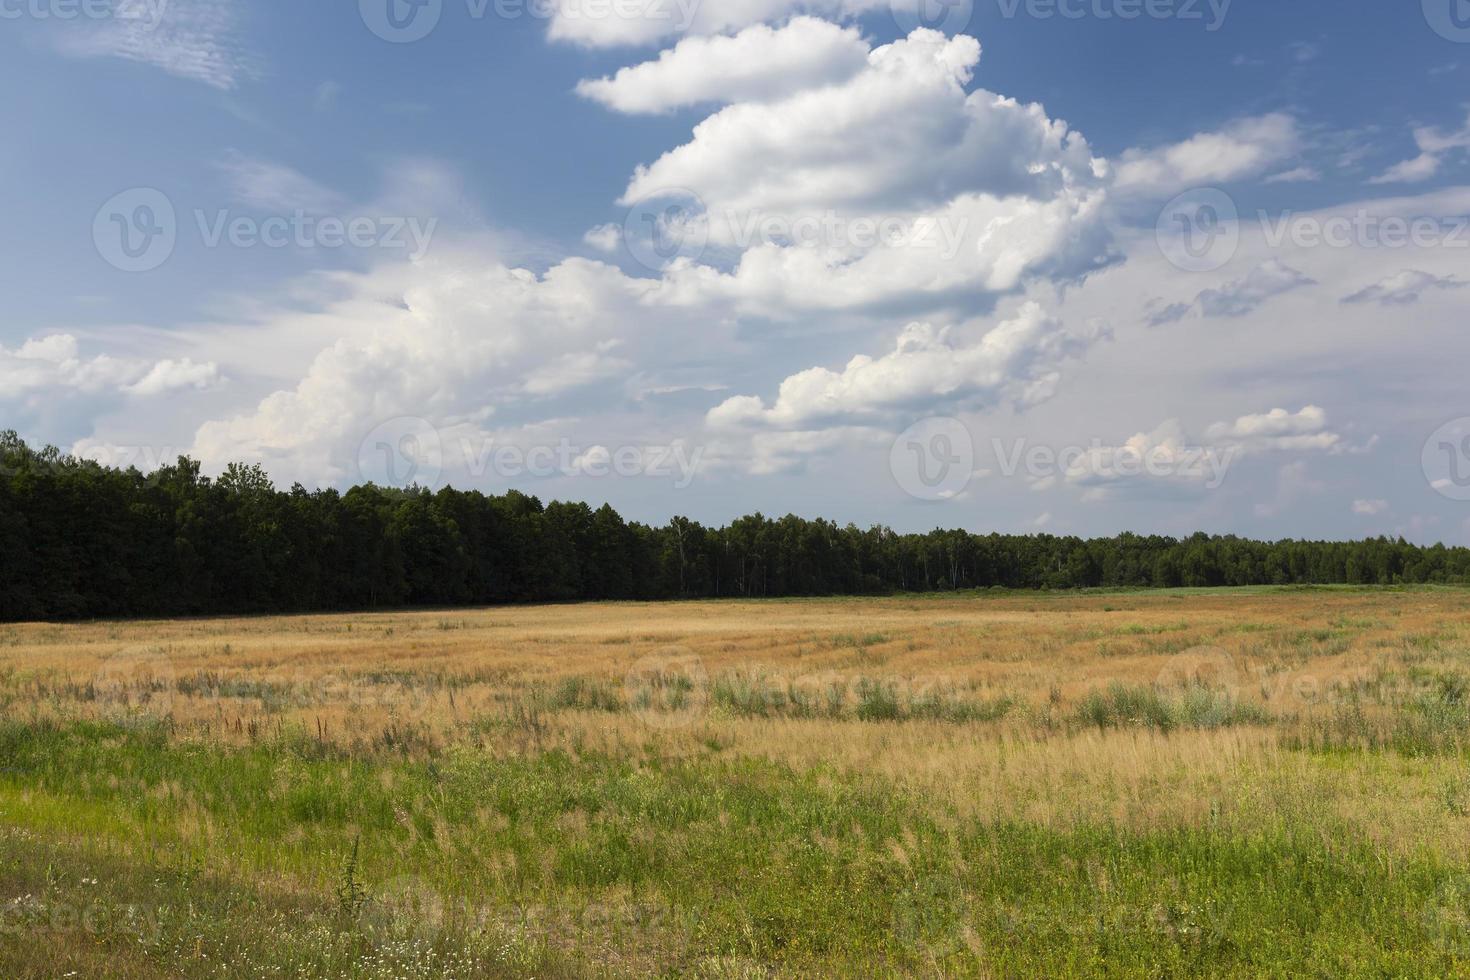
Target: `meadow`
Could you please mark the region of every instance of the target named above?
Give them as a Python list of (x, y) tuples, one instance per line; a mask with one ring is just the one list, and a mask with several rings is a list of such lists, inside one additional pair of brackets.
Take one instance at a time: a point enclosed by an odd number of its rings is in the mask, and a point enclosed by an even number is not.
[(0, 977), (1055, 977), (1470, 976), (1470, 590), (1426, 588), (1308, 588), (1092, 593), (971, 593), (913, 598), (605, 604), (291, 617), (0, 625)]

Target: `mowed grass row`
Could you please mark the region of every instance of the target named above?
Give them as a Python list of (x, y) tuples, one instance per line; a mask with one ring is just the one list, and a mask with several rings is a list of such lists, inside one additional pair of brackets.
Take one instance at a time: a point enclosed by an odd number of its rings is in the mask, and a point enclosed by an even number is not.
[(0, 725), (0, 927), (0, 976), (219, 976), (909, 976), (1445, 976), (1470, 971), (1470, 878), (1438, 851), (1390, 856), (1332, 826), (1266, 822), (1246, 832), (1205, 824), (1143, 831), (1108, 824), (1052, 829), (1041, 823), (961, 818), (873, 777), (818, 768), (800, 772), (774, 761), (555, 750), (499, 758), (463, 747), (421, 759), (390, 752), (351, 756), (302, 734), (241, 748), (179, 740), (164, 728), (10, 719)]

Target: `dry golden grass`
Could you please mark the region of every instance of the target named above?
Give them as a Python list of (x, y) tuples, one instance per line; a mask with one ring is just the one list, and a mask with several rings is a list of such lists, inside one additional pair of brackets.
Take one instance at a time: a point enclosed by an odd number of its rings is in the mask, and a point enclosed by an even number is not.
[[(988, 964), (1077, 964), (1120, 941), (1131, 944), (1129, 975), (1208, 973), (1209, 956), (1230, 955), (1230, 975), (1253, 975), (1260, 938), (1282, 928), (1315, 929), (1337, 963), (1458, 965), (1462, 939), (1470, 963), (1470, 917), (1460, 923), (1463, 857), (1470, 835), (1470, 591), (1324, 589), (566, 606), (485, 610), (0, 627), (0, 714), (25, 763), (0, 772), (0, 846), (10, 863), (15, 901), (79, 902), (93, 885), (52, 869), (117, 863), (115, 908), (155, 902), (162, 936), (134, 966), (126, 943), (66, 961), (69, 968), (132, 976), (211, 975), (204, 961), (228, 949), (241, 969), (259, 967), (258, 919), (232, 933), (234, 902), (269, 899), (286, 969), (373, 976), (482, 975), (644, 975), (656, 968), (703, 975), (867, 975), (869, 949), (884, 946), (895, 975), (1013, 975)], [(860, 865), (871, 892), (858, 905), (893, 902), (899, 924), (844, 920), (843, 904), (789, 879), (761, 900), (760, 868), (795, 860), (805, 846), (831, 855), (832, 867)], [(374, 908), (410, 930), (401, 956), (446, 955), (409, 968), (335, 912), (345, 860), (361, 838)], [(393, 910), (393, 883), (403, 879), (438, 903), (482, 895), (486, 928), (423, 943), (421, 910)], [(763, 822), (741, 826), (722, 803), (698, 827), (628, 815), (685, 810), (736, 785)], [(1380, 924), (1354, 932), (1331, 916), (1418, 901), (1399, 940), (1373, 947)], [(1279, 910), (1246, 899), (1264, 866), (1300, 893)], [(439, 787), (441, 766), (465, 786), (521, 786), (528, 799), (456, 798)], [(216, 907), (198, 923), (176, 919), (201, 893), (190, 862), (207, 859)], [(0, 963), (37, 977), (51, 967), (0, 930)], [(826, 798), (855, 802), (809, 836), (801, 816)], [(936, 901), (959, 916), (936, 948), (923, 910)], [(684, 854), (682, 866), (652, 856), (625, 877), (603, 878), (631, 854)], [(563, 806), (544, 786), (565, 779), (593, 794)], [(1384, 871), (1384, 893), (1362, 896), (1362, 868)], [(602, 842), (591, 883), (579, 875), (591, 839)], [(906, 816), (875, 837), (857, 825), (881, 826), (888, 805)], [(721, 930), (694, 926), (682, 913), (724, 916)], [(1051, 944), (1013, 944), (1017, 929), (1049, 936)], [(702, 840), (725, 829), (730, 840), (708, 857)], [(1087, 880), (1081, 905), (1069, 889), (1080, 867)], [(992, 853), (961, 850), (979, 832)], [(1189, 879), (1211, 860), (1215, 884)], [(1313, 861), (1322, 880), (1290, 877)], [(1211, 905), (1222, 880), (1237, 897)], [(737, 881), (750, 892), (720, 905)], [(550, 968), (564, 954), (584, 966)]]
[[(0, 627), (0, 667), (31, 675), (54, 671), (84, 679), (117, 653), (138, 647), (161, 650), (175, 672), (224, 671), (231, 675), (289, 675), (300, 682), (340, 673), (427, 672), (464, 676), (492, 673), (511, 683), (528, 683), (581, 674), (617, 677), (640, 657), (676, 646), (700, 657), (710, 672), (759, 664), (783, 671), (946, 675), (967, 683), (1045, 695), (1054, 684), (1067, 696), (1112, 679), (1151, 681), (1180, 651), (1202, 645), (1219, 646), (1237, 658), (1244, 670), (1338, 671), (1345, 661), (1367, 670), (1385, 653), (1414, 640), (1464, 637), (1470, 593), (1454, 590), (1380, 593), (1350, 590), (1262, 591), (1083, 595), (654, 604), (601, 604), (425, 612), (53, 625), (23, 624)], [(1333, 638), (1303, 640), (1302, 633), (1333, 632)]]
[[(1281, 745), (1339, 711), (1350, 695), (1368, 717), (1385, 716), (1429, 676), (1467, 666), (1470, 594), (1462, 591), (1249, 590), (1224, 592), (568, 606), (459, 611), (23, 626), (0, 628), (0, 673), (12, 708), (61, 717), (168, 716), (182, 736), (242, 742), (294, 726), (338, 745), (403, 740), (441, 747), (470, 739), (488, 751), (510, 753), (568, 745), (679, 756), (710, 751), (874, 776), (950, 802), (958, 813), (1063, 826), (1104, 819), (1131, 826), (1190, 825), (1208, 817), (1227, 825), (1308, 817), (1357, 828), (1364, 838), (1407, 849), (1428, 840), (1461, 843), (1470, 826), (1443, 797), (1457, 793), (1453, 758), (1393, 758), (1372, 766), (1330, 769)], [(909, 700), (940, 692), (960, 701), (1014, 702), (1015, 709), (994, 720), (872, 723), (845, 711), (822, 718), (734, 711), (710, 696), (710, 685), (729, 678), (758, 678), (763, 688), (811, 692), (878, 681)], [(1142, 727), (1092, 728), (1074, 719), (1082, 699), (1115, 683), (1166, 691), (1198, 682), (1269, 714), (1265, 722), (1165, 731)], [(687, 706), (670, 715), (634, 710), (634, 690), (651, 669), (687, 675), (694, 687)], [(555, 700), (555, 691), (571, 678), (607, 693), (610, 711)], [(522, 723), (487, 734), (479, 721), (509, 712)]]

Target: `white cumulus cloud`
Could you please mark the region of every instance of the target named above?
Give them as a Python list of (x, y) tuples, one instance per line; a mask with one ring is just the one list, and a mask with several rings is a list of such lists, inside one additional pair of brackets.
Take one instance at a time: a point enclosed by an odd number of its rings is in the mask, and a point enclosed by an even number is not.
[(909, 324), (900, 334), (893, 350), (878, 358), (862, 355), (852, 358), (840, 372), (817, 366), (784, 379), (774, 402), (769, 408), (760, 397), (742, 396), (729, 399), (709, 412), (707, 422), (713, 428), (764, 427), (793, 430), (835, 427), (851, 424), (885, 423), (912, 409), (933, 410), (992, 404), (1005, 398), (1026, 405), (1043, 400), (1055, 390), (1062, 362), (1082, 353), (1102, 336), (1099, 330), (1085, 336), (1071, 335), (1037, 303), (1025, 303), (1014, 318), (1000, 323), (969, 347), (954, 343), (950, 331), (924, 323)]
[(1025, 105), (984, 90), (965, 92), (982, 53), (978, 40), (920, 29), (907, 38), (871, 51), (867, 68), (843, 84), (799, 93), (777, 102), (732, 104), (698, 124), (691, 140), (637, 171), (623, 196), (624, 205), (681, 188), (696, 193), (713, 213), (807, 212), (831, 207), (911, 207), (945, 202), (965, 192), (1046, 196), (1076, 182), (1092, 182), (1095, 163), (1086, 140), (1061, 122), (1050, 120), (1040, 105)]
[(273, 312), (252, 330), (267, 345), (271, 337), (321, 333), (311, 320), (352, 324), (350, 330), (317, 354), (295, 384), (270, 392), (252, 408), (202, 424), (194, 440), (194, 455), (213, 466), (241, 458), (264, 460), (280, 477), (320, 484), (351, 480), (360, 439), (377, 425), (402, 417), (424, 418), (435, 425), (477, 434), (481, 423), (502, 412), (543, 421), (560, 406), (542, 404), (594, 384), (625, 377), (634, 367), (652, 371), (688, 332), (682, 317), (647, 303), (654, 282), (628, 278), (607, 264), (570, 258), (540, 275), (504, 264), (478, 248), (463, 246), (414, 263), (390, 264), (337, 279), (345, 295), (313, 313)]
[(1212, 444), (1236, 448), (1243, 452), (1252, 453), (1272, 451), (1337, 451), (1343, 447), (1343, 436), (1328, 429), (1326, 412), (1318, 406), (1310, 405), (1295, 413), (1279, 408), (1260, 414), (1242, 416), (1231, 422), (1216, 423), (1207, 430), (1207, 438)]
[(1328, 428), (1326, 412), (1314, 405), (1295, 413), (1280, 408), (1209, 425), (1203, 440), (1192, 440), (1179, 419), (1168, 419), (1151, 431), (1136, 434), (1119, 445), (1095, 445), (1075, 455), (1067, 464), (1066, 482), (1086, 490), (1086, 500), (1101, 500), (1127, 491), (1147, 495), (1175, 492), (1193, 493), (1222, 487), (1236, 463), (1243, 458), (1274, 453), (1338, 453), (1346, 447), (1342, 436)]
[(733, 36), (688, 37), (652, 61), (623, 68), (611, 77), (581, 81), (577, 93), (624, 114), (659, 113), (697, 104), (771, 101), (799, 90), (841, 81), (863, 69), (870, 49), (857, 29), (809, 17), (798, 17), (778, 29), (763, 24), (750, 27)]
[[(917, 301), (930, 308), (1016, 290), (1029, 275), (1074, 278), (1111, 259), (1106, 211), (1106, 164), (1094, 158), (1085, 138), (1035, 105), (1025, 105), (985, 90), (966, 91), (982, 52), (976, 39), (919, 29), (906, 38), (871, 51), (865, 68), (844, 82), (761, 103), (741, 102), (718, 111), (697, 126), (690, 141), (635, 172), (621, 203), (633, 207), (668, 197), (695, 198), (708, 229), (712, 265), (684, 258), (668, 269), (668, 300), (688, 303), (721, 297), (768, 316), (807, 308), (842, 309)], [(713, 264), (720, 252), (736, 256), (729, 272)]]
[(120, 393), (141, 396), (152, 396), (182, 389), (211, 387), (219, 381), (218, 367), (212, 363), (196, 363), (188, 359), (155, 362), (100, 354), (86, 359), (81, 355), (79, 341), (70, 334), (54, 334), (24, 342), (14, 351), (0, 345), (0, 398), (15, 398), (43, 391), (70, 390), (87, 394)]
[(874, 10), (888, 10), (889, 0), (706, 0), (627, 0), (611, 5), (591, 0), (556, 0), (547, 34), (551, 39), (591, 47), (640, 46), (679, 36), (734, 33), (755, 24), (783, 22), (794, 15), (808, 14), (836, 21)]
[(1295, 118), (1282, 112), (1236, 120), (1219, 130), (1199, 133), (1179, 143), (1146, 149), (1127, 150), (1116, 163), (1117, 188), (1134, 195), (1149, 197), (1168, 197), (1183, 189), (1259, 176), (1299, 152), (1302, 141)]
[(200, 363), (185, 358), (177, 360), (166, 359), (155, 364), (138, 380), (123, 388), (129, 394), (141, 396), (153, 396), (187, 389), (204, 390), (215, 386), (220, 380), (220, 373), (217, 365), (211, 362)]

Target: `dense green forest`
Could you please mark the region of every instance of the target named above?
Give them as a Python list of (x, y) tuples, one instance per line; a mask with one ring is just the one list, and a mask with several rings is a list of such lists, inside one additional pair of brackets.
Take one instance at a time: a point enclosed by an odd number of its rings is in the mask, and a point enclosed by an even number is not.
[(717, 529), (677, 517), (661, 528), (626, 522), (609, 506), (541, 501), (513, 490), (500, 497), (465, 491), (356, 487), (348, 491), (276, 490), (261, 468), (233, 465), (216, 480), (187, 458), (146, 475), (27, 447), (14, 432), (0, 433), (0, 620), (293, 611), (637, 598), (809, 596), (1000, 587), (1019, 588), (1224, 586), (1257, 584), (1470, 582), (1470, 550), (1381, 538), (1351, 543), (1286, 541), (1268, 543), (1199, 534), (1186, 539), (1126, 534), (1111, 539), (977, 534), (951, 529), (913, 535), (800, 518), (749, 516)]

